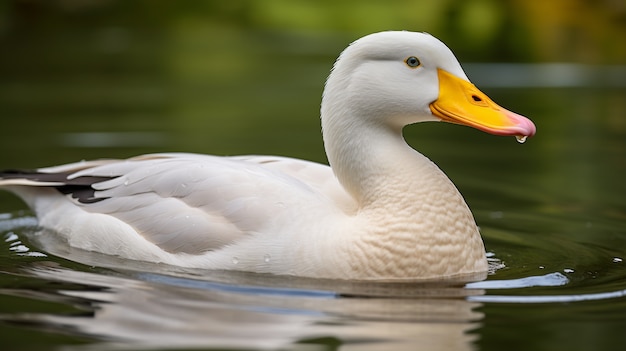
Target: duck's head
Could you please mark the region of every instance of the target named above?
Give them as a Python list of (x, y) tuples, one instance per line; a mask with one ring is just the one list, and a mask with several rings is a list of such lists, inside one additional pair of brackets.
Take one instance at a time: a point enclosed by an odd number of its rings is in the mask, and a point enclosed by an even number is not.
[(383, 124), (400, 128), (405, 125), (423, 121), (443, 121), (470, 126), (495, 135), (509, 135), (524, 138), (535, 134), (535, 126), (529, 119), (500, 107), (470, 82), (451, 50), (443, 43), (429, 34), (403, 31), (391, 31), (371, 34), (355, 41), (340, 55), (327, 82), (322, 105), (322, 114), (341, 118), (342, 112), (357, 115), (367, 123)]

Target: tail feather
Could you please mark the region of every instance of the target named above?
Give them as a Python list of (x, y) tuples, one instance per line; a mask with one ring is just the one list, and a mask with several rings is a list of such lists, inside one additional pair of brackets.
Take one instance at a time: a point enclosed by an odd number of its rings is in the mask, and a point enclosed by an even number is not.
[(93, 184), (113, 179), (113, 177), (86, 176), (69, 179), (67, 178), (74, 172), (67, 172), (49, 173), (34, 171), (9, 170), (0, 172), (0, 187), (7, 186), (19, 186), (42, 187), (54, 188), (63, 194), (69, 195), (81, 203), (92, 203), (104, 200), (107, 198), (100, 198), (95, 196), (95, 190), (92, 186)]

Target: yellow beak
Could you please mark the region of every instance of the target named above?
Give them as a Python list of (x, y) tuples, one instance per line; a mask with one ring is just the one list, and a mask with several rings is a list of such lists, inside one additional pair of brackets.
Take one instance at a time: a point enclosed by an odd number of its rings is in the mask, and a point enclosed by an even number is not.
[(439, 98), (430, 104), (431, 113), (444, 121), (469, 126), (495, 135), (514, 136), (521, 140), (528, 136), (534, 136), (536, 128), (532, 121), (525, 117), (500, 107), (471, 83), (438, 68), (439, 88)]

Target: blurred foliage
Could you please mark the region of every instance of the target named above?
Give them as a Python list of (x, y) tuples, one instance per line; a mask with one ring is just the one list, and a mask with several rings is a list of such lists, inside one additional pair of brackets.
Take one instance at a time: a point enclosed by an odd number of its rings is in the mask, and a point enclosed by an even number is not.
[[(0, 3), (0, 38), (40, 33), (42, 28), (48, 31), (104, 26), (111, 27), (129, 27), (168, 32), (178, 27), (206, 25), (233, 27), (249, 30), (287, 31), (295, 33), (326, 34), (340, 33), (352, 39), (370, 32), (392, 29), (427, 31), (441, 38), (466, 60), (509, 61), (552, 61), (602, 63), (626, 63), (626, 47), (623, 43), (626, 32), (626, 2), (619, 0), (506, 0), (392, 0), (386, 1), (358, 0), (339, 1), (329, 0), (233, 0), (211, 1), (192, 0), (184, 1), (130, 0), (7, 0)], [(116, 49), (112, 40), (110, 49)]]

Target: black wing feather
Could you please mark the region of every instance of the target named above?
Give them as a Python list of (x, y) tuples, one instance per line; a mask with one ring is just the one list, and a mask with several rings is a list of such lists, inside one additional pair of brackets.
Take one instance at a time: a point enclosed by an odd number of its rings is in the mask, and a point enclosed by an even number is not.
[(36, 182), (48, 182), (61, 183), (61, 185), (49, 186), (64, 194), (69, 195), (81, 203), (95, 203), (108, 198), (100, 198), (95, 196), (95, 190), (92, 186), (93, 184), (113, 179), (117, 177), (85, 176), (69, 179), (67, 178), (73, 172), (47, 173), (32, 171), (10, 170), (0, 172), (0, 179), (24, 179)]

